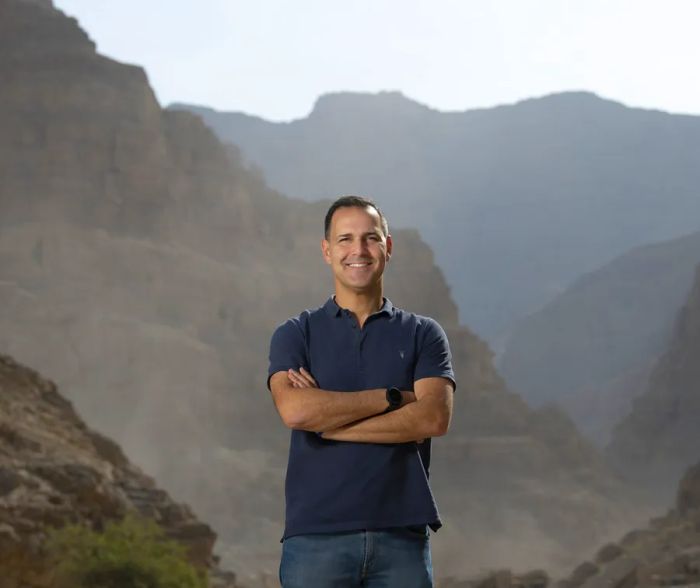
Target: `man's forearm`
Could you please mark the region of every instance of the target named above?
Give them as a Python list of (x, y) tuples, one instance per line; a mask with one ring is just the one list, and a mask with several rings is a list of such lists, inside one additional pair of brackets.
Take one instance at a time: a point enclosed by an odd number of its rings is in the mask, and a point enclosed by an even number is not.
[(427, 438), (443, 435), (446, 431), (446, 427), (440, 420), (432, 417), (440, 408), (434, 405), (432, 399), (424, 399), (402, 407), (395, 411), (370, 417), (363, 420), (349, 423), (335, 429), (325, 429), (322, 435), (324, 439), (343, 441), (373, 443), (401, 443), (415, 441), (421, 441)]
[(335, 429), (356, 421), (380, 414), (387, 408), (386, 389), (376, 389), (353, 392), (338, 392), (309, 387), (303, 388), (288, 387), (276, 402), (278, 410), (285, 424), (291, 428), (317, 432)]

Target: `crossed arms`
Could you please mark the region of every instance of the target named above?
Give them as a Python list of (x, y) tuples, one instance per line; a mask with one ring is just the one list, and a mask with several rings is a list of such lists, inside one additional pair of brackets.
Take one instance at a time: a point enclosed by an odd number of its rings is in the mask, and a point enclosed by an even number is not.
[(426, 438), (444, 435), (448, 430), (452, 412), (453, 398), (453, 384), (449, 379), (440, 377), (428, 377), (414, 381), (414, 392), (404, 391), (401, 408), (383, 415), (387, 405), (385, 388), (350, 392), (339, 392), (320, 389), (310, 373), (302, 368), (298, 371), (292, 370), (275, 372), (270, 379), (270, 387), (275, 405), (285, 425), (290, 428), (315, 432), (321, 430), (323, 439), (372, 443), (399, 443), (422, 440)]

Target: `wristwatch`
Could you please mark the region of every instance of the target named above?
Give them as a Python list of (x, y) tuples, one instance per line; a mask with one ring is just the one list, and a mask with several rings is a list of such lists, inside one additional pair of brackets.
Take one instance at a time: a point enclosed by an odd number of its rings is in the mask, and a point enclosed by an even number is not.
[(393, 411), (397, 409), (402, 405), (403, 397), (400, 389), (396, 387), (391, 387), (386, 390), (386, 399), (388, 403), (388, 406), (384, 412), (387, 413)]

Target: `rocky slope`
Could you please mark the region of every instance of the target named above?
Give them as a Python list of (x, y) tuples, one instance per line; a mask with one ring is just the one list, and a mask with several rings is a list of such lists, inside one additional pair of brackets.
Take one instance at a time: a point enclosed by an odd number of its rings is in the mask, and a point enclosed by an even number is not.
[(667, 498), (674, 482), (689, 465), (695, 462), (700, 454), (700, 360), (700, 265), (696, 271), (694, 284), (686, 303), (678, 315), (672, 340), (666, 352), (655, 365), (644, 393), (635, 400), (632, 412), (615, 428), (612, 440), (607, 450), (609, 456), (619, 469), (636, 482), (654, 490), (661, 501)]
[(605, 545), (599, 549), (593, 560), (582, 563), (565, 579), (556, 584), (557, 588), (644, 588), (654, 586), (696, 586), (700, 584), (700, 463), (687, 470), (678, 487), (675, 505), (666, 515), (653, 519), (647, 528), (629, 532), (618, 542)]
[(169, 536), (185, 546), (191, 562), (199, 567), (210, 569), (214, 586), (235, 588), (235, 576), (218, 570), (213, 552), (216, 536), (210, 527), (196, 518), (188, 506), (176, 502), (148, 476), (130, 462), (116, 443), (86, 426), (68, 401), (59, 393), (55, 384), (5, 355), (0, 355), (0, 585), (4, 588), (47, 588), (52, 586), (52, 573), (42, 548), (48, 529), (79, 522), (98, 528), (107, 521), (121, 519), (127, 512), (136, 512), (159, 523)]
[[(0, 122), (7, 131), (0, 136), (0, 348), (53, 378), (93, 426), (116, 439), (135, 462), (217, 528), (223, 560), (241, 574), (265, 572), (275, 576), (282, 516), (282, 489), (288, 434), (280, 425), (264, 385), (269, 337), (276, 324), (303, 308), (322, 304), (333, 286), (319, 250), (325, 204), (307, 204), (275, 193), (192, 114), (160, 110), (142, 70), (103, 58), (73, 20), (48, 6), (19, 0), (0, 0), (0, 81)], [(620, 507), (622, 488), (564, 415), (551, 411), (532, 412), (519, 397), (509, 392), (494, 369), (488, 345), (458, 323), (457, 310), (432, 253), (414, 230), (394, 231), (395, 252), (387, 274), (387, 293), (395, 304), (438, 318), (450, 336), (459, 385), (457, 407), (451, 434), (435, 443), (433, 475), (435, 491), (447, 523), (435, 539), (435, 566), (444, 573), (463, 573), (474, 567), (525, 558), (565, 565), (568, 552), (594, 544), (628, 523), (631, 505)]]
[(675, 317), (685, 301), (692, 285), (695, 267), (700, 259), (700, 231), (684, 237), (635, 249), (581, 278), (541, 310), (522, 321), (514, 331), (497, 365), (505, 378), (533, 405), (555, 402), (566, 409), (578, 425), (601, 447), (607, 443), (613, 427), (631, 411), (632, 399), (642, 393), (653, 361), (664, 352), (670, 341)]
[(674, 507), (665, 515), (652, 519), (647, 527), (628, 532), (619, 541), (608, 543), (599, 548), (592, 558), (581, 563), (567, 576), (552, 584), (549, 574), (542, 570), (516, 574), (507, 569), (490, 572), (465, 581), (447, 577), (437, 583), (438, 588), (545, 588), (549, 585), (559, 588), (642, 588), (664, 586), (674, 586), (695, 587), (700, 585), (700, 464), (696, 464), (686, 472), (678, 487)]
[(273, 123), (245, 115), (177, 105), (200, 114), (222, 139), (238, 144), (249, 160), (263, 169), (271, 185), (295, 197), (312, 200), (340, 192), (375, 194), (398, 225), (417, 227), (436, 252), (436, 260), (444, 270), (463, 320), (494, 345), (518, 320), (540, 308), (581, 275), (635, 247), (700, 230), (699, 170), (695, 163), (700, 155), (700, 118), (629, 108), (584, 92), (565, 93), (489, 109), (460, 112), (438, 112), (389, 91), (375, 95), (343, 93), (321, 96), (308, 117), (287, 123)]

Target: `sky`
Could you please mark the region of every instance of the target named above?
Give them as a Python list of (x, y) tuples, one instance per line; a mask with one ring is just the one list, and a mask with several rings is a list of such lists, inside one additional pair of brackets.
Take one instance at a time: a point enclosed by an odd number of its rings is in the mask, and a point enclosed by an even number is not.
[(566, 90), (587, 90), (628, 105), (680, 113), (700, 114), (700, 84), (697, 79), (700, 44), (696, 29), (700, 18), (700, 3), (696, 0), (198, 0), (54, 0), (54, 5), (78, 19), (103, 54), (123, 62), (143, 65), (162, 105), (183, 101), (229, 111), (241, 111), (279, 122), (306, 117), (321, 94), (340, 91), (376, 92), (395, 89), (412, 99), (439, 110), (454, 111), (488, 107)]

